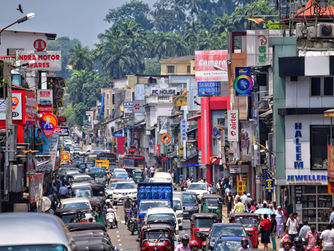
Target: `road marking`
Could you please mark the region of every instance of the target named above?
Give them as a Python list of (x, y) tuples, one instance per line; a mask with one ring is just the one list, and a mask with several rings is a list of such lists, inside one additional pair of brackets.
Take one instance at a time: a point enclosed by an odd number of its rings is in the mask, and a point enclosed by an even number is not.
[(117, 230), (116, 233), (119, 233), (119, 230)]
[(117, 245), (122, 246), (122, 244), (120, 243)]
[(125, 221), (123, 220), (120, 222), (123, 224), (125, 224)]
[(120, 238), (120, 235), (117, 235), (117, 238)]

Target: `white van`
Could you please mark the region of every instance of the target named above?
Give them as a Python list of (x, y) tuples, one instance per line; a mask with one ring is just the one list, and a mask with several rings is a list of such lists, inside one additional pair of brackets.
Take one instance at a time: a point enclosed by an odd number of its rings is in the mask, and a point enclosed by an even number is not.
[(173, 183), (173, 180), (171, 174), (167, 172), (156, 172), (153, 177), (155, 179), (163, 180), (164, 179), (172, 183)]

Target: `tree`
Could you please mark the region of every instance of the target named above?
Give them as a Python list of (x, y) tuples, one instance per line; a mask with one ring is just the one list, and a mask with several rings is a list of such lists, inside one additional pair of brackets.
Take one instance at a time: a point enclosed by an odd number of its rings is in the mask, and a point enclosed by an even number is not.
[(93, 66), (93, 60), (91, 52), (90, 52), (88, 47), (82, 47), (81, 43), (79, 43), (75, 45), (75, 47), (70, 50), (69, 60), (68, 64), (72, 66), (72, 69), (80, 71), (85, 69), (87, 70), (91, 70)]
[(76, 123), (75, 118), (75, 114), (72, 104), (69, 104), (65, 109), (63, 113), (60, 115), (66, 117), (66, 122), (69, 128), (70, 127), (71, 127), (75, 125)]
[(125, 4), (118, 8), (112, 9), (109, 10), (106, 16), (105, 21), (115, 24), (119, 24), (124, 22), (128, 22), (132, 20), (135, 20), (144, 30), (148, 30), (152, 29), (153, 25), (150, 19), (150, 10), (149, 5), (139, 0), (131, 0), (130, 2)]

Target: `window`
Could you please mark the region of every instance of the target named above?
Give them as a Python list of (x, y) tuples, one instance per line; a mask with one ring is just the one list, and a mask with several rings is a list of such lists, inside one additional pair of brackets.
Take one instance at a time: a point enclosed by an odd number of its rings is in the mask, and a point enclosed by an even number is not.
[(109, 109), (107, 109), (107, 115), (106, 113), (107, 117), (109, 117), (110, 113), (109, 114)]
[(109, 102), (109, 94), (107, 94), (106, 103), (108, 106)]
[(175, 66), (173, 65), (171, 66), (167, 66), (168, 73), (174, 73), (175, 71)]
[(191, 66), (189, 64), (187, 67), (187, 73), (190, 73), (191, 71)]
[(330, 126), (322, 125), (318, 125), (320, 126), (311, 126), (310, 130), (311, 130), (310, 136), (311, 136), (310, 142), (311, 152), (311, 169), (314, 170), (322, 170), (327, 169), (327, 145), (329, 144)]
[(135, 92), (132, 92), (132, 101), (136, 100), (135, 99)]
[(320, 96), (321, 94), (321, 79), (319, 78), (311, 78), (311, 96)]
[(333, 96), (334, 94), (333, 77), (326, 77), (322, 78), (318, 77), (313, 77), (315, 78), (311, 78), (311, 96)]
[(333, 77), (325, 77), (324, 80), (324, 96), (333, 96)]
[(112, 104), (115, 104), (115, 94), (112, 94)]

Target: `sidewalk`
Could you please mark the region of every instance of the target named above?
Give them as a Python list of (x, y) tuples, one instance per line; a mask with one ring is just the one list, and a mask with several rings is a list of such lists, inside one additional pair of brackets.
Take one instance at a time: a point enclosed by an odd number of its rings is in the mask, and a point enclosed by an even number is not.
[[(229, 217), (227, 217), (227, 209), (225, 205), (224, 204), (222, 211), (222, 222), (224, 223), (228, 223), (229, 221)], [(264, 246), (261, 242), (261, 235), (259, 235), (259, 245), (258, 249), (261, 250), (265, 249), (264, 248)], [(280, 243), (280, 239), (276, 237), (276, 250), (279, 250), (280, 249), (279, 245)], [(271, 244), (270, 242), (269, 247), (272, 251), (273, 249), (272, 242)]]

